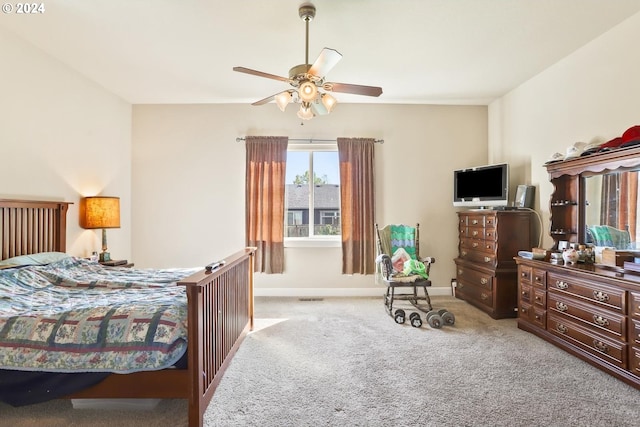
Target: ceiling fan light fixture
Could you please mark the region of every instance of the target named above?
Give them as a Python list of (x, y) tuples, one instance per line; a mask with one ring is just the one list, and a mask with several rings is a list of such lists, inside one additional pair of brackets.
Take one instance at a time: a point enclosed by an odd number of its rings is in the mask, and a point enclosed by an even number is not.
[(332, 113), (331, 112), (337, 103), (337, 101), (334, 97), (327, 93), (325, 93), (321, 95), (321, 99), (322, 103), (325, 107), (328, 113)]
[(278, 106), (282, 112), (284, 112), (288, 104), (292, 102), (293, 98), (291, 93), (289, 92), (291, 91), (284, 91), (275, 96), (275, 101)]
[(317, 86), (313, 82), (309, 81), (305, 81), (300, 85), (299, 90), (299, 95), (300, 99), (304, 102), (311, 102), (315, 100), (318, 93)]
[(313, 118), (314, 116), (313, 112), (312, 112), (309, 104), (305, 102), (300, 106), (300, 109), (297, 114), (298, 118), (302, 119), (303, 120), (309, 120)]
[(316, 17), (316, 8), (312, 3), (306, 2), (299, 6), (299, 16), (305, 24), (305, 63), (289, 68), (289, 78), (243, 67), (233, 67), (235, 71), (288, 83), (293, 87), (287, 90), (252, 103), (252, 105), (264, 105), (274, 100), (283, 113), (289, 103), (300, 103), (301, 107), (297, 113), (298, 117), (304, 120), (308, 120), (316, 116), (321, 116), (330, 113), (337, 103), (336, 98), (322, 91), (337, 92), (376, 97), (382, 95), (382, 88), (378, 87), (352, 84), (325, 82), (326, 75), (338, 62), (343, 57), (337, 50), (325, 47), (313, 63), (309, 62), (309, 23)]

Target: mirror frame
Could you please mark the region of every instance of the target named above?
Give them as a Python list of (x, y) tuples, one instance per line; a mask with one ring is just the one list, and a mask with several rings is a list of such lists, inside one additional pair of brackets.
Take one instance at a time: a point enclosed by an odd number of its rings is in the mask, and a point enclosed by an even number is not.
[[(554, 240), (554, 248), (556, 248), (560, 236), (555, 236), (550, 231), (559, 228), (569, 228), (576, 231), (578, 242), (582, 243), (586, 242), (586, 225), (585, 221), (586, 201), (586, 177), (628, 170), (636, 170), (640, 168), (640, 146), (635, 146), (598, 153), (545, 165), (549, 174), (549, 179), (555, 186), (550, 198), (550, 213), (551, 211), (551, 204), (555, 199), (556, 193), (562, 194), (573, 193), (577, 194), (576, 212), (568, 223), (563, 223), (560, 227), (556, 226), (552, 215), (549, 233)], [(578, 179), (568, 180), (558, 179), (566, 176), (575, 177)], [(561, 187), (569, 185), (578, 187), (570, 189)], [(568, 221), (565, 216), (564, 222)]]

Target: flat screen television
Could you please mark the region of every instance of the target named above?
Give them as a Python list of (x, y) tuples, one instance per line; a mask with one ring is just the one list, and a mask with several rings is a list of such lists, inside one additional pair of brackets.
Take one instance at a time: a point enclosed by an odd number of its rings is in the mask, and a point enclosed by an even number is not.
[(508, 206), (508, 195), (509, 179), (508, 164), (502, 164), (489, 165), (457, 170), (454, 171), (454, 192), (453, 205), (457, 207), (469, 207), (478, 208), (487, 207)]

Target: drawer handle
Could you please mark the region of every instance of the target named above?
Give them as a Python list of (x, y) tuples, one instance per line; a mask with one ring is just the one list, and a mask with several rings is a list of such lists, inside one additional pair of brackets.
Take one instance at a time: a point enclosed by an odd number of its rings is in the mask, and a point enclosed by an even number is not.
[(595, 299), (600, 302), (608, 302), (609, 300), (609, 295), (601, 291), (594, 291), (593, 293), (594, 299)]
[(491, 249), (491, 245), (487, 244), (486, 247), (486, 249)]
[(477, 242), (473, 242), (472, 245), (472, 247), (476, 248), (478, 245), (478, 243)]
[(593, 318), (594, 323), (602, 327), (609, 326), (609, 322), (608, 319), (607, 319), (602, 316), (598, 315), (594, 315)]
[(541, 282), (542, 280), (542, 278), (538, 276), (535, 276), (534, 280), (537, 282)]
[(597, 340), (594, 340), (593, 343), (595, 349), (603, 353), (607, 353), (609, 352), (609, 348), (606, 344), (601, 341)]
[(525, 308), (521, 308), (520, 310), (523, 314), (527, 314), (528, 312), (529, 311)]
[(478, 220), (474, 219), (473, 221), (472, 219), (472, 224), (475, 225), (479, 224), (478, 223)]
[(559, 289), (564, 290), (568, 288), (570, 286), (567, 283), (559, 280), (557, 281), (556, 282), (556, 287)]
[(521, 295), (527, 298), (528, 300), (529, 295), (527, 291), (523, 290), (522, 292), (521, 290)]
[(461, 251), (461, 256), (464, 257), (467, 255), (467, 251)]
[(488, 283), (488, 279), (484, 277), (482, 279), (481, 277), (481, 281), (480, 279), (481, 284), (486, 285)]
[(463, 275), (463, 269), (458, 269), (458, 275)]
[(488, 295), (484, 293), (481, 294), (481, 299), (484, 300), (488, 299)]
[(486, 256), (484, 258), (484, 262), (490, 262), (491, 260), (491, 258)]
[(563, 312), (568, 310), (568, 306), (564, 303), (557, 301), (555, 305), (556, 305), (556, 307), (559, 311)]
[(473, 230), (475, 231), (472, 232), (472, 234), (474, 237), (478, 235), (478, 231)]
[(541, 301), (541, 297), (537, 295), (535, 297), (535, 301)]
[(465, 286), (464, 284), (459, 282), (457, 285), (457, 288), (460, 289), (464, 288)]
[(558, 332), (562, 333), (563, 334), (567, 333), (568, 329), (565, 325), (561, 324), (557, 324), (556, 328)]

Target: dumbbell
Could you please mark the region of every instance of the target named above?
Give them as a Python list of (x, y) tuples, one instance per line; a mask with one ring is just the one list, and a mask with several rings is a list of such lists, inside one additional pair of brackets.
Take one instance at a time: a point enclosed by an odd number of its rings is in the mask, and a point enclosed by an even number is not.
[(423, 323), (421, 319), (419, 314), (415, 312), (412, 312), (409, 317), (411, 325), (412, 326), (418, 328), (420, 328), (421, 327)]

